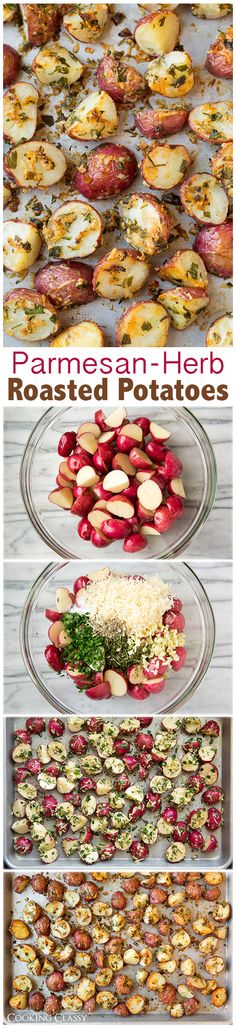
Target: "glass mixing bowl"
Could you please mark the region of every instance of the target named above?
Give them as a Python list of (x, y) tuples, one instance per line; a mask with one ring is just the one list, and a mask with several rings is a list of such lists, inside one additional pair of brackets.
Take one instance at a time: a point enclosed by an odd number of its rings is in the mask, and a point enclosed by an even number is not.
[[(76, 713), (86, 717), (93, 715), (114, 716), (135, 715), (139, 716), (141, 705), (144, 715), (174, 711), (188, 699), (200, 684), (208, 668), (213, 652), (215, 636), (214, 615), (206, 593), (197, 576), (189, 566), (181, 562), (156, 562), (152, 565), (133, 561), (132, 573), (141, 575), (146, 574), (149, 578), (158, 575), (170, 585), (174, 595), (182, 600), (186, 624), (185, 633), (186, 637), (187, 659), (185, 667), (180, 672), (172, 672), (167, 680), (163, 691), (158, 694), (150, 695), (142, 704), (127, 694), (122, 697), (96, 702), (75, 687), (72, 680), (64, 674), (58, 675), (48, 666), (44, 654), (48, 641), (49, 622), (45, 617), (45, 608), (54, 609), (55, 601), (55, 591), (58, 586), (65, 586), (71, 591), (78, 574), (86, 575), (102, 566), (101, 562), (92, 563), (71, 561), (48, 565), (33, 584), (23, 610), (20, 631), (20, 641), (22, 654), (27, 670), (36, 686), (48, 701), (58, 710), (64, 713)], [(113, 572), (121, 573), (121, 565), (119, 561), (111, 563), (110, 568)], [(124, 560), (122, 567), (122, 573), (130, 574), (130, 564)]]
[[(63, 432), (75, 429), (81, 422), (92, 420), (95, 408), (86, 408), (85, 412), (74, 407), (60, 409), (50, 408), (39, 420), (29, 438), (23, 458), (21, 470), (21, 489), (25, 506), (34, 527), (44, 542), (62, 558), (94, 559), (96, 551), (92, 544), (81, 540), (77, 532), (78, 519), (69, 512), (53, 505), (48, 499), (48, 495), (54, 487), (60, 461), (57, 451), (59, 439)], [(183, 462), (183, 478), (186, 495), (185, 510), (182, 518), (173, 522), (173, 526), (168, 532), (156, 537), (149, 537), (148, 547), (143, 551), (143, 559), (176, 557), (190, 544), (203, 525), (211, 510), (214, 501), (216, 486), (216, 469), (213, 451), (208, 437), (198, 420), (188, 410), (169, 407), (165, 409), (145, 409), (142, 413), (166, 427), (171, 433), (170, 445)], [(113, 560), (123, 555), (122, 541), (112, 542), (109, 552)], [(138, 409), (128, 408), (128, 415), (132, 421), (137, 417)], [(124, 559), (133, 561), (133, 554), (126, 554)]]

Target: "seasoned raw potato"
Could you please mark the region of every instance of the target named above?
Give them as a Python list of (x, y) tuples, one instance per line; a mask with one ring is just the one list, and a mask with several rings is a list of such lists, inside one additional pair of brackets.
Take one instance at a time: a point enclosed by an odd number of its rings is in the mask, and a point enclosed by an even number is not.
[(164, 306), (170, 317), (175, 328), (178, 330), (186, 329), (195, 321), (199, 312), (209, 305), (210, 300), (209, 296), (202, 290), (190, 288), (175, 288), (177, 289), (168, 290), (159, 294), (159, 302)]
[(182, 286), (197, 288), (206, 290), (208, 283), (208, 278), (206, 269), (203, 261), (200, 256), (190, 249), (188, 250), (179, 250), (172, 256), (160, 267), (158, 267), (158, 278), (170, 281)]
[(156, 144), (144, 157), (141, 166), (141, 172), (144, 179), (151, 188), (165, 190), (171, 189), (175, 186), (182, 182), (186, 171), (191, 162), (191, 158), (185, 146), (179, 145), (171, 146), (167, 144)]
[(178, 16), (174, 13), (166, 10), (162, 11), (154, 11), (147, 15), (138, 22), (135, 29), (135, 39), (138, 46), (145, 53), (152, 56), (159, 55), (161, 56), (175, 49), (179, 36), (180, 25)]
[(50, 347), (93, 347), (100, 348), (106, 345), (106, 341), (105, 334), (101, 328), (94, 322), (90, 321), (84, 321), (79, 324), (67, 328), (50, 343)]
[(44, 230), (45, 239), (49, 252), (51, 258), (63, 258), (70, 259), (84, 257), (93, 253), (101, 241), (102, 229), (102, 220), (100, 214), (89, 204), (85, 202), (76, 200), (72, 200), (65, 203), (56, 209), (49, 219)]
[(110, 136), (116, 130), (118, 123), (117, 111), (113, 99), (104, 91), (93, 91), (83, 100), (79, 104), (71, 114), (66, 124), (66, 132), (72, 138), (86, 140), (96, 140)]
[(51, 144), (41, 141), (32, 140), (31, 142), (21, 144), (11, 149), (4, 158), (4, 168), (7, 173), (16, 183), (19, 186), (26, 189), (31, 188), (38, 188), (43, 189), (52, 186), (63, 178), (66, 168), (66, 161), (64, 155), (61, 150), (53, 144)]
[(166, 859), (170, 862), (175, 863), (183, 860), (185, 856), (186, 852), (186, 846), (182, 843), (173, 843), (167, 848), (166, 853)]
[(133, 304), (123, 313), (117, 323), (116, 332), (116, 345), (143, 347), (162, 347), (166, 345), (170, 323), (170, 319), (161, 303), (152, 301), (141, 301), (143, 302)]
[(119, 299), (130, 298), (143, 287), (148, 277), (150, 268), (148, 263), (144, 256), (134, 251), (119, 249), (115, 247), (101, 259), (95, 267), (93, 275), (93, 288), (96, 293), (108, 299)]
[(201, 223), (216, 225), (221, 225), (227, 217), (228, 209), (228, 198), (224, 190), (216, 178), (212, 175), (203, 172), (198, 174), (193, 175), (180, 186), (180, 194), (182, 203), (184, 208), (190, 217)]
[(23, 920), (19, 919), (13, 919), (10, 924), (9, 929), (10, 932), (13, 937), (18, 940), (23, 940), (28, 938), (30, 934), (30, 930), (27, 925)]
[(205, 65), (208, 71), (216, 78), (231, 79), (233, 76), (233, 28), (231, 25), (225, 32), (221, 31), (214, 42), (210, 47), (207, 53), (205, 61)]
[(211, 3), (206, 4), (192, 4), (192, 11), (197, 17), (207, 19), (214, 19), (221, 18), (226, 16), (232, 12), (232, 5), (227, 3), (219, 4)]
[[(35, 288), (41, 293), (47, 296), (55, 306), (62, 309), (75, 305), (85, 304), (94, 300), (94, 293), (92, 287), (92, 268), (84, 263), (72, 261), (63, 261), (56, 263), (50, 263), (44, 266), (37, 274), (35, 278)], [(53, 755), (48, 746), (48, 752), (51, 757)], [(54, 759), (58, 759), (57, 752)]]
[(4, 95), (3, 102), (3, 130), (4, 136), (11, 144), (18, 144), (30, 140), (35, 133), (37, 124), (37, 114), (38, 92), (35, 87), (26, 82), (21, 81), (11, 86)]
[(110, 143), (101, 145), (90, 152), (79, 155), (75, 178), (75, 187), (85, 196), (89, 199), (101, 199), (121, 193), (131, 185), (137, 173), (137, 164), (135, 156), (127, 147)]
[(233, 228), (232, 221), (227, 219), (220, 225), (211, 225), (201, 229), (194, 242), (194, 250), (202, 256), (207, 269), (210, 273), (218, 275), (224, 278), (229, 278), (233, 272)]
[(54, 43), (42, 48), (35, 57), (32, 64), (32, 68), (39, 82), (48, 85), (55, 84), (61, 88), (72, 85), (80, 79), (84, 70), (83, 66), (74, 53), (58, 43)]
[(27, 41), (32, 47), (37, 46), (41, 46), (55, 36), (60, 24), (61, 16), (60, 5), (56, 3), (50, 4), (30, 3), (21, 5), (21, 11), (23, 19), (23, 25)]
[(148, 85), (152, 92), (156, 92), (167, 97), (174, 98), (183, 96), (190, 92), (194, 84), (194, 77), (191, 58), (189, 54), (183, 51), (176, 50), (149, 63), (146, 74)]
[(211, 159), (211, 170), (217, 179), (219, 179), (229, 198), (232, 199), (233, 195), (233, 144), (231, 140), (222, 144), (217, 152), (213, 156)]
[(17, 9), (17, 4), (13, 4), (9, 3), (11, 4), (3, 4), (3, 21), (4, 23), (12, 21), (14, 19)]
[(16, 50), (9, 45), (4, 43), (3, 46), (3, 87), (10, 86), (15, 82), (20, 68), (20, 63), (21, 59), (19, 55)]
[(20, 1010), (25, 1009), (28, 1005), (28, 993), (23, 993), (21, 994), (17, 994), (11, 997), (10, 996), (9, 1003), (10, 1007), (14, 1009)]
[(220, 318), (215, 320), (208, 330), (206, 337), (206, 345), (210, 347), (221, 346), (233, 346), (233, 332), (232, 315), (225, 315)]
[(225, 1005), (227, 1001), (228, 996), (227, 995), (227, 990), (223, 987), (219, 987), (213, 991), (211, 997), (211, 1001), (213, 1005), (214, 1006), (218, 1008), (219, 1008)]
[(205, 103), (193, 108), (189, 115), (189, 125), (192, 131), (200, 138), (211, 143), (218, 144), (232, 139), (233, 129), (232, 104), (229, 100), (215, 103)]
[(19, 273), (31, 267), (37, 259), (41, 248), (41, 239), (39, 231), (33, 223), (22, 221), (18, 219), (5, 221), (3, 228), (3, 255), (5, 267), (13, 272)]
[(4, 209), (8, 204), (12, 196), (12, 192), (10, 187), (8, 184), (4, 183), (3, 186), (3, 205)]
[(123, 199), (120, 204), (120, 211), (124, 235), (127, 241), (147, 255), (153, 255), (164, 249), (167, 245), (173, 226), (171, 216), (166, 208), (149, 194), (143, 193), (133, 193)]
[[(21, 288), (17, 288), (5, 294), (4, 301), (4, 325), (7, 335), (12, 336), (25, 342), (32, 342), (47, 339), (52, 335), (59, 331), (60, 325), (55, 310), (46, 297), (42, 297), (40, 293), (32, 290)], [(36, 792), (32, 795), (26, 798), (34, 798)], [(26, 795), (25, 790), (21, 794)], [(20, 786), (19, 790), (24, 787)]]
[(107, 21), (108, 15), (108, 6), (105, 4), (81, 4), (75, 5), (75, 11), (69, 7), (64, 16), (63, 20), (64, 26), (68, 33), (74, 38), (83, 42), (93, 42), (101, 36)]
[(132, 106), (138, 99), (142, 98), (146, 91), (146, 83), (142, 74), (133, 66), (120, 60), (117, 54), (107, 53), (98, 64), (97, 73), (98, 88), (108, 93), (115, 103), (127, 106)]
[(179, 106), (168, 109), (164, 107), (159, 106), (155, 109), (148, 107), (135, 114), (135, 121), (136, 125), (140, 130), (142, 134), (149, 138), (157, 139), (180, 132), (186, 124), (188, 117), (188, 108)]

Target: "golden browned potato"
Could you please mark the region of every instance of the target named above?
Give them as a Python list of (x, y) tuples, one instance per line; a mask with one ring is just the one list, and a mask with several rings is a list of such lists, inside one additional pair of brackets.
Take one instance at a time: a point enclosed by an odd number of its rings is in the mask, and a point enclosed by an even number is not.
[(20, 940), (29, 938), (30, 932), (27, 924), (23, 920), (19, 919), (13, 919), (10, 924), (9, 930), (13, 937)]
[(22, 975), (17, 975), (13, 980), (13, 988), (22, 993), (29, 992), (32, 990), (33, 984), (31, 980), (28, 976)]
[(211, 1001), (214, 1006), (218, 1008), (219, 1008), (225, 1005), (227, 1001), (227, 990), (223, 987), (218, 987), (218, 988), (214, 990), (211, 996)]
[(28, 1005), (28, 993), (20, 993), (10, 997), (9, 1002), (10, 1007), (14, 1009), (21, 1010), (25, 1009)]

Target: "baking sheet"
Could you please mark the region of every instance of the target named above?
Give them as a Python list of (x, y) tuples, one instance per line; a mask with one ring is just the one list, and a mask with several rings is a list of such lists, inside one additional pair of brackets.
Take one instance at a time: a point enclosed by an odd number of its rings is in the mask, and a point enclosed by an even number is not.
[[(214, 41), (223, 26), (225, 30), (232, 21), (231, 15), (221, 20), (202, 20), (193, 16), (190, 4), (181, 4), (177, 7), (180, 18), (180, 45), (191, 54), (195, 75), (194, 89), (182, 99), (191, 108), (200, 103), (232, 99), (232, 83), (226, 80), (214, 79), (203, 66), (209, 45)], [(79, 99), (96, 86), (96, 66), (108, 48), (115, 49), (124, 60), (135, 61), (136, 51), (129, 38), (124, 38), (119, 34), (128, 29), (133, 33), (135, 25), (145, 12), (136, 4), (118, 3), (110, 5), (110, 17), (100, 42), (94, 46), (76, 42), (62, 29), (60, 33), (60, 43), (77, 55), (87, 67), (84, 84), (79, 83)], [(172, 327), (168, 339), (168, 346), (204, 346), (207, 329), (216, 318), (232, 310), (232, 289), (230, 284), (216, 276), (209, 275), (209, 285), (210, 305), (187, 331), (175, 331)], [(62, 327), (73, 325), (85, 319), (96, 321), (105, 331), (108, 343), (114, 345), (116, 321), (132, 301), (111, 302), (100, 298), (91, 303), (60, 313)], [(140, 300), (149, 298), (148, 287), (153, 280), (158, 280), (158, 265), (163, 263), (170, 254), (187, 247), (192, 247), (198, 229), (197, 224), (176, 207), (169, 208), (184, 233), (159, 257), (151, 260), (152, 272), (146, 288), (133, 298)], [(118, 130), (109, 139), (113, 142), (127, 146), (133, 151), (139, 163), (143, 155), (139, 144), (143, 140), (134, 125), (134, 112), (121, 107), (118, 111)], [(170, 138), (170, 144), (184, 143), (195, 160), (189, 174), (205, 170), (209, 173), (209, 160), (217, 148), (195, 137), (186, 130)], [(32, 73), (31, 64), (39, 48), (24, 53), (20, 78), (32, 81), (38, 88), (41, 100), (45, 102), (41, 110), (42, 117), (53, 117), (55, 103), (61, 103), (64, 94), (52, 94), (51, 87), (42, 87)], [(78, 154), (91, 149), (91, 144), (70, 140), (62, 131), (44, 124), (34, 138), (43, 138), (50, 142), (60, 143), (69, 159), (76, 163)], [(38, 198), (43, 206), (54, 210), (66, 199), (78, 199), (79, 193), (60, 183), (51, 190), (38, 191)], [(127, 246), (122, 232), (105, 232), (104, 244), (88, 258), (88, 263), (93, 265), (115, 245)], [(4, 40), (18, 51), (22, 48), (22, 33), (18, 26), (9, 23), (4, 26)], [(20, 204), (15, 217), (31, 220), (33, 216), (27, 206), (35, 194), (32, 190), (19, 191)], [(33, 276), (31, 268), (29, 274), (23, 280), (8, 274), (4, 291), (19, 286), (33, 287)], [(102, 212), (108, 212), (119, 203), (119, 196), (95, 203), (95, 207)], [(34, 273), (49, 260), (47, 248), (43, 246), (40, 257), (32, 269)], [(131, 191), (148, 192), (142, 179), (139, 175), (132, 184)], [(148, 102), (154, 109), (164, 98), (152, 93)], [(166, 203), (166, 194), (159, 191), (152, 194)], [(148, 59), (144, 64), (138, 63), (137, 67), (142, 73), (147, 71)], [(17, 345), (11, 337), (5, 336), (5, 346)], [(5, 218), (14, 217), (9, 206), (5, 210)], [(122, 19), (118, 25), (114, 25), (114, 16), (118, 13)], [(158, 282), (162, 289), (171, 288), (171, 283)], [(164, 99), (164, 104), (173, 107), (174, 101)], [(178, 201), (179, 189), (175, 188), (174, 192)], [(147, 144), (154, 145), (155, 141), (145, 140)], [(75, 96), (74, 107), (78, 101)], [(49, 345), (44, 341), (41, 346)]]
[[(217, 765), (219, 772), (218, 784), (222, 786), (224, 794), (223, 809), (223, 823), (220, 829), (216, 831), (218, 846), (217, 850), (204, 855), (197, 851), (193, 851), (187, 847), (187, 857), (176, 865), (176, 869), (189, 870), (202, 867), (203, 861), (209, 869), (228, 867), (231, 860), (231, 718), (217, 718), (221, 730), (218, 739), (213, 739), (213, 743), (216, 747), (216, 755), (213, 762)], [(13, 775), (14, 765), (11, 759), (14, 731), (25, 726), (25, 719), (17, 718), (5, 718), (5, 746), (4, 759), (5, 781), (4, 828), (4, 854), (6, 865), (19, 871), (26, 867), (31, 869), (37, 865), (45, 868), (35, 843), (31, 853), (22, 859), (13, 848), (14, 833), (10, 829), (15, 817), (11, 813), (12, 802), (19, 794), (14, 786)], [(159, 837), (157, 843), (150, 846), (149, 856), (145, 861), (145, 868), (170, 870), (171, 865), (165, 857), (166, 848), (173, 842), (171, 836)], [(114, 868), (118, 870), (122, 867), (132, 870), (136, 867), (142, 871), (144, 864), (134, 864), (128, 852), (116, 851), (115, 857), (110, 861), (99, 862), (92, 867), (110, 871)], [(89, 867), (80, 861), (78, 854), (66, 859), (59, 837), (57, 844), (59, 855), (57, 863), (53, 865), (53, 869), (59, 868), (70, 870), (73, 865), (85, 871)], [(190, 804), (180, 811), (178, 818), (184, 820), (191, 809), (197, 809), (201, 804), (201, 796), (197, 795)], [(32, 735), (33, 745), (33, 756), (36, 756), (36, 747), (41, 743), (46, 744), (53, 741), (47, 730), (40, 737)], [(190, 741), (193, 736), (187, 736), (181, 729), (177, 731), (178, 745), (174, 755), (183, 756), (182, 742)], [(161, 718), (155, 718), (147, 730), (156, 734), (161, 728)], [(173, 780), (173, 787), (186, 783), (190, 773), (182, 772), (178, 778)], [(73, 735), (67, 727), (67, 719), (63, 718), (66, 728), (61, 741), (67, 744)], [(139, 836), (142, 821), (138, 821), (134, 827), (134, 837)], [(150, 778), (157, 774), (159, 765), (151, 764)], [(142, 781), (132, 774), (132, 786), (138, 782), (142, 785)], [(149, 820), (155, 824), (155, 814), (150, 814)], [(112, 722), (118, 725), (122, 719), (114, 718)], [(169, 805), (164, 795), (162, 807)], [(145, 791), (148, 787), (148, 779), (143, 783)], [(156, 814), (156, 820), (161, 816), (161, 811)], [(53, 823), (48, 820), (48, 831)], [(128, 737), (132, 748), (132, 735)], [(100, 802), (106, 801), (106, 797), (101, 797)], [(33, 775), (31, 780), (35, 785), (35, 779)], [(216, 809), (222, 809), (218, 803)], [(146, 822), (148, 812), (144, 815)], [(202, 725), (206, 722), (202, 717)], [(67, 798), (62, 796), (61, 800)], [(76, 832), (73, 837), (77, 837)]]
[[(51, 1020), (51, 1018), (44, 1018), (43, 1012), (39, 1015), (27, 1010), (23, 1012), (12, 1011), (7, 1002), (12, 990), (11, 984), (13, 976), (26, 972), (26, 965), (11, 954), (11, 937), (8, 932), (9, 921), (13, 917), (21, 918), (26, 899), (35, 899), (43, 908), (47, 901), (45, 896), (39, 896), (29, 887), (20, 895), (13, 892), (12, 887), (13, 876), (8, 872), (4, 872), (4, 1006), (5, 1024), (11, 1011), (10, 1021), (19, 1022)], [(228, 930), (227, 940), (219, 943), (218, 955), (223, 957), (226, 963), (226, 969), (221, 975), (217, 976), (217, 983), (228, 988), (228, 1000), (225, 1006), (216, 1010), (211, 1005), (210, 997), (201, 997), (201, 992), (196, 993), (200, 1001), (199, 1012), (191, 1018), (184, 1017), (182, 1024), (200, 1023), (209, 1024), (222, 1023), (230, 1024), (232, 1015), (232, 956), (233, 936), (232, 919), (227, 922)], [(100, 1007), (96, 1007), (94, 1014), (86, 1015), (83, 1009), (75, 1013), (63, 1011), (56, 1015), (55, 1022), (71, 1023), (79, 1021), (97, 1023), (116, 1023), (116, 1015), (111, 1011), (105, 1011)], [(147, 995), (152, 1009), (148, 1012), (133, 1018), (133, 1024), (137, 1020), (138, 1024), (155, 1023), (162, 1023), (166, 1024), (169, 1020), (169, 1014), (163, 1010), (161, 1003), (156, 1005), (156, 998), (150, 992), (145, 990), (145, 986), (138, 986), (137, 991)], [(110, 887), (122, 888), (122, 879), (111, 874), (102, 889), (103, 896), (98, 897), (109, 902)], [(221, 887), (222, 891), (221, 900), (229, 900), (232, 904), (232, 872), (226, 872)], [(204, 960), (198, 959), (198, 951), (191, 946), (183, 951), (175, 951), (196, 960), (196, 973), (202, 973), (205, 978)], [(209, 903), (203, 900), (199, 902), (188, 902), (188, 906), (196, 918), (200, 914), (209, 915)], [(167, 982), (176, 985), (180, 984), (179, 975), (176, 973), (167, 977)], [(49, 880), (55, 877), (58, 881), (63, 879), (61, 874), (51, 872), (47, 874)], [(42, 978), (34, 982), (34, 988), (42, 986)], [(156, 969), (155, 961), (149, 966), (149, 971)], [(132, 966), (128, 965), (128, 973), (132, 978)], [(173, 885), (172, 891), (179, 891), (179, 885)], [(126, 1023), (126, 1019), (119, 1018), (119, 1023)], [(43, 990), (48, 994), (45, 986)], [(195, 941), (199, 941), (198, 935)]]

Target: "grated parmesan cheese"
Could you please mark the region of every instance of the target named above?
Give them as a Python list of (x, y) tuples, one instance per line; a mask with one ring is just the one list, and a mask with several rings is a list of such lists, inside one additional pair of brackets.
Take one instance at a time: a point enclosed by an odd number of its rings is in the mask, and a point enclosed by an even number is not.
[[(110, 629), (124, 632), (127, 636), (132, 638), (137, 645), (143, 640), (151, 637), (160, 630), (164, 631), (162, 621), (165, 612), (171, 608), (173, 596), (169, 585), (156, 576), (149, 578), (142, 578), (110, 573), (103, 578), (100, 574), (98, 579), (89, 582), (85, 589), (81, 590), (79, 596), (79, 609), (83, 608), (89, 612), (94, 628), (107, 635)], [(163, 656), (166, 651), (167, 634), (172, 634), (173, 651), (175, 649), (177, 633), (167, 633), (165, 629), (165, 643), (163, 634)]]

